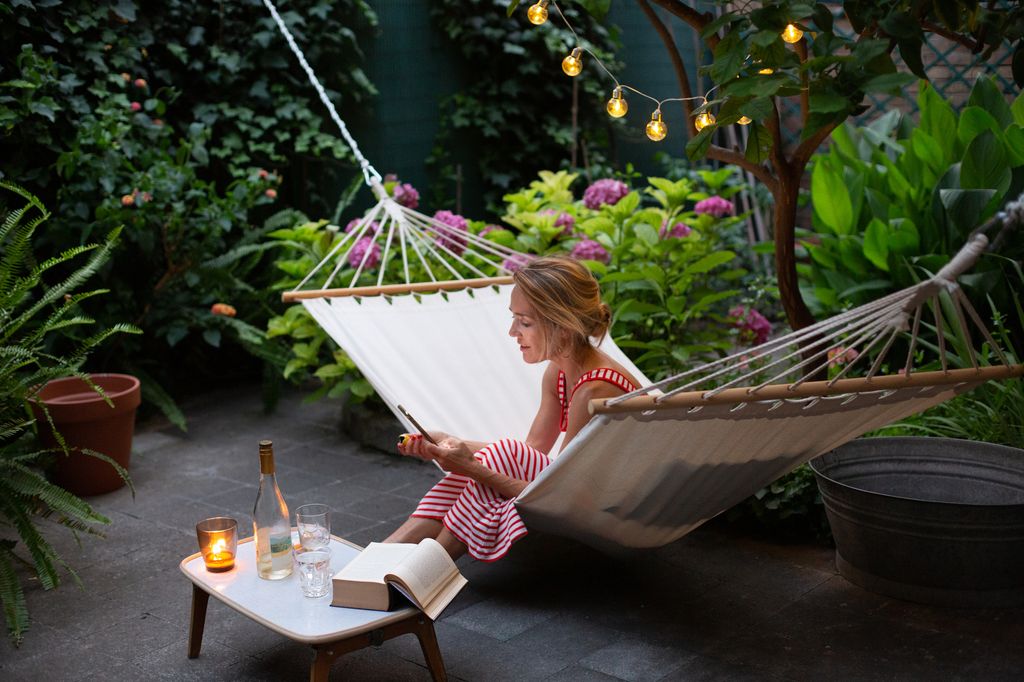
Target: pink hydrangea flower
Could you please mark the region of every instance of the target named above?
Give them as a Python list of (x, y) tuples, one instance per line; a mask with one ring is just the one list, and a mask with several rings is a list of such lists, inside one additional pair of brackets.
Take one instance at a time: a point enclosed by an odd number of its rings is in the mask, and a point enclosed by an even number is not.
[(771, 333), (771, 323), (760, 313), (754, 309), (742, 306), (736, 306), (729, 311), (729, 316), (735, 320), (734, 325), (740, 332), (740, 339), (745, 343), (753, 345), (759, 345), (766, 342), (769, 338)]
[(681, 221), (673, 225), (671, 229), (669, 229), (667, 223), (663, 223), (659, 232), (660, 238), (682, 238), (686, 237), (692, 233), (692, 228)]
[(348, 254), (348, 262), (351, 267), (357, 268), (363, 260), (364, 255), (366, 255), (366, 261), (363, 265), (364, 270), (370, 270), (374, 269), (379, 265), (381, 252), (380, 247), (372, 237), (363, 237), (354, 244)]
[(562, 227), (562, 232), (560, 236), (567, 237), (572, 235), (575, 225), (575, 217), (567, 213), (557, 211), (553, 209), (544, 209), (539, 214), (548, 216), (553, 215), (558, 215), (554, 223), (554, 227)]
[[(435, 237), (434, 241), (440, 246), (448, 249), (457, 255), (461, 255), (466, 248), (467, 240), (465, 236), (461, 234), (456, 234), (450, 231), (438, 232)], [(463, 217), (448, 210), (439, 210), (433, 216), (434, 220), (449, 226), (460, 232), (464, 233), (468, 233), (468, 221)]]
[(142, 108), (142, 104), (136, 101), (132, 101), (129, 106), (130, 106), (131, 111), (136, 112), (140, 111)]
[(509, 272), (515, 272), (525, 265), (529, 263), (530, 260), (529, 256), (518, 254), (510, 256), (503, 261), (502, 266), (503, 269)]
[(420, 196), (417, 190), (409, 183), (401, 183), (395, 185), (393, 189), (393, 197), (395, 201), (401, 205), (411, 209), (416, 209), (419, 204), (419, 200)]
[(718, 196), (712, 196), (697, 203), (694, 209), (697, 214), (707, 214), (719, 218), (729, 215), (733, 215), (735, 211), (733, 203)]
[[(363, 218), (353, 218), (346, 226), (344, 232), (349, 233), (357, 230)], [(374, 235), (379, 234), (381, 227), (378, 221), (372, 221), (369, 228)]]
[(598, 242), (585, 237), (572, 249), (571, 257), (582, 260), (592, 260), (601, 262), (607, 264), (610, 260), (610, 255), (606, 249)]
[(845, 348), (840, 346), (829, 349), (827, 353), (828, 363), (829, 367), (841, 366), (849, 362), (852, 362), (858, 358), (860, 353), (854, 348)]
[(603, 205), (614, 205), (629, 193), (629, 187), (623, 182), (616, 180), (607, 178), (596, 181), (585, 190), (583, 198), (583, 202), (586, 207), (594, 210), (598, 209)]

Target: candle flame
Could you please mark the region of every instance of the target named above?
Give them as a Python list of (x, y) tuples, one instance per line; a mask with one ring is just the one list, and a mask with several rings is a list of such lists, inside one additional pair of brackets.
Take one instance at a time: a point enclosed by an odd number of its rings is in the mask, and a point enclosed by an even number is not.
[(212, 544), (211, 549), (211, 553), (215, 554), (219, 554), (225, 552), (227, 543), (223, 538), (219, 538)]

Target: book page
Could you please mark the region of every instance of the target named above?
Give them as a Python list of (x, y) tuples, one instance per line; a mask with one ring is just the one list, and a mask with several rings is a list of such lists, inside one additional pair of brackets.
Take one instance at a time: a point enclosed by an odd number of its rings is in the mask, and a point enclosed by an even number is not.
[(391, 573), (401, 579), (421, 604), (429, 603), (453, 577), (459, 574), (457, 567), (445, 549), (435, 540), (428, 538), (422, 541), (394, 567)]
[(394, 571), (395, 567), (401, 564), (419, 545), (408, 543), (370, 543), (363, 551), (333, 576), (334, 578), (354, 581), (383, 583), (386, 575)]

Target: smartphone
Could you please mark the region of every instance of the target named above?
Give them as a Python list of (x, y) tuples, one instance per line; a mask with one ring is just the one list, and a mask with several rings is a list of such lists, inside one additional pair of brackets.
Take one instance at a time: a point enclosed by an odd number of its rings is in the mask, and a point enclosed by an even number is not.
[(397, 407), (399, 410), (412, 424), (423, 436), (427, 441), (437, 446), (437, 443), (418, 422), (400, 403)]

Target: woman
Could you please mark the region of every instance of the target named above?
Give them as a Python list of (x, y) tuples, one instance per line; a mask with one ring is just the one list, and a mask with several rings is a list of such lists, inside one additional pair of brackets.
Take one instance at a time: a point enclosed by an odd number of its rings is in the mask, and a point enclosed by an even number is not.
[(384, 542), (418, 542), (427, 537), (435, 538), (455, 559), (467, 551), (479, 560), (494, 561), (505, 555), (512, 543), (527, 533), (512, 502), (550, 462), (547, 455), (561, 431), (565, 433), (562, 448), (589, 422), (588, 400), (615, 397), (635, 389), (637, 381), (625, 368), (593, 345), (590, 338), (603, 339), (610, 322), (610, 310), (601, 300), (598, 284), (588, 269), (577, 261), (562, 257), (539, 257), (515, 272), (510, 308), (513, 320), (509, 333), (518, 343), (525, 363), (549, 362), (542, 380), (540, 407), (525, 441), (507, 439), (492, 443), (464, 441), (444, 433), (430, 432), (437, 446), (418, 435), (404, 438), (397, 448), (402, 454), (436, 461), (448, 474), (425, 495), (412, 516)]

